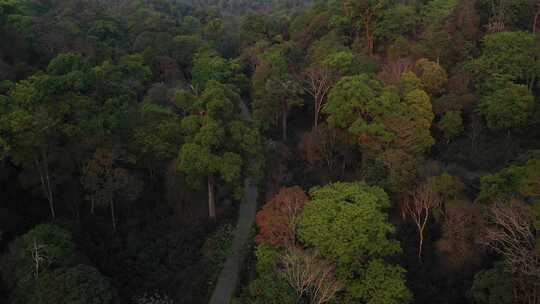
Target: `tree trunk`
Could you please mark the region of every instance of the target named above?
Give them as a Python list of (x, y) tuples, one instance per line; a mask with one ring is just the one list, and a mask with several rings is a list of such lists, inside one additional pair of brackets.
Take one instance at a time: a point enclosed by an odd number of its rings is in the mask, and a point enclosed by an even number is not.
[(42, 163), (35, 156), (34, 160), (36, 167), (38, 170), (40, 177), (41, 184), (43, 192), (49, 204), (51, 215), (52, 220), (56, 219), (54, 203), (53, 195), (48, 168), (47, 160), (44, 153), (42, 153), (43, 159)]
[(215, 183), (214, 178), (211, 173), (208, 177), (208, 202), (209, 214), (209, 218), (213, 220), (216, 218), (215, 201)]
[(95, 200), (93, 195), (90, 196), (91, 203), (91, 207), (90, 211), (91, 215), (94, 215), (95, 213)]
[(372, 14), (368, 13), (364, 20), (365, 32), (367, 46), (368, 50), (368, 54), (371, 56), (373, 55), (374, 45), (374, 38), (370, 28), (371, 15)]
[(110, 202), (111, 216), (113, 231), (116, 231), (116, 220), (115, 213), (114, 202), (112, 198), (111, 197)]
[(315, 109), (314, 122), (314, 128), (317, 128), (318, 126), (319, 111), (319, 107), (317, 105)]
[(534, 16), (532, 28), (533, 34), (534, 36), (536, 33), (537, 25), (540, 14), (540, 2), (538, 2), (537, 5), (537, 9)]
[(314, 112), (315, 110), (314, 117), (314, 127), (317, 128), (318, 126), (318, 122), (320, 113), (322, 106), (323, 99), (324, 97), (320, 95), (322, 94), (317, 94), (315, 98), (315, 107)]
[(422, 260), (422, 252), (424, 236), (423, 235), (423, 229), (419, 230), (419, 240), (418, 257), (421, 262)]
[(49, 173), (48, 170), (48, 166), (49, 165), (45, 164), (45, 171), (47, 190), (49, 205), (51, 211), (51, 215), (53, 220), (56, 218), (55, 211), (54, 200), (52, 190)]
[(283, 142), (286, 142), (287, 140), (287, 126), (288, 110), (287, 103), (284, 103), (282, 111), (282, 138)]

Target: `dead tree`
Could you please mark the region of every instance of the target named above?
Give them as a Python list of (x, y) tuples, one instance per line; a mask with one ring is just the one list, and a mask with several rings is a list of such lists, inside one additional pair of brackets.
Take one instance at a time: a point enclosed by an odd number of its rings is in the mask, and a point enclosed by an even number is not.
[(333, 83), (337, 77), (336, 73), (333, 70), (326, 66), (316, 66), (308, 69), (305, 74), (305, 84), (304, 89), (309, 95), (313, 97), (314, 101), (314, 127), (316, 128), (318, 124), (320, 112), (327, 95)]
[(419, 237), (418, 250), (418, 258), (421, 260), (424, 238), (424, 234), (432, 209), (436, 208), (440, 206), (440, 198), (426, 182), (416, 187), (412, 197), (406, 199), (404, 206), (406, 214), (411, 217), (417, 228)]
[(486, 231), (485, 238), (485, 244), (494, 251), (503, 256), (506, 270), (513, 276), (514, 286), (514, 303), (540, 304), (540, 255), (537, 250), (536, 245), (536, 239), (540, 233), (534, 223), (535, 219), (533, 213), (527, 205), (521, 202), (515, 200), (513, 201), (504, 203), (498, 202), (489, 207), (488, 223), (489, 225)]
[(308, 297), (313, 304), (322, 304), (327, 303), (333, 299), (336, 293), (340, 291), (343, 287), (342, 283), (335, 278), (335, 267), (330, 263), (318, 257), (316, 253), (295, 247), (288, 247), (281, 260), (282, 264), (281, 274), (296, 292), (299, 299), (303, 297)]

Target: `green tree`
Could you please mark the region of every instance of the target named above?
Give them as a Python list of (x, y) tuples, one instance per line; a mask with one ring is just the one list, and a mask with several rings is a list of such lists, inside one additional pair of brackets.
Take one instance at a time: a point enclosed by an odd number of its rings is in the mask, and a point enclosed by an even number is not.
[(272, 304), (295, 303), (296, 297), (294, 291), (280, 275), (277, 271), (280, 260), (280, 253), (278, 249), (267, 245), (258, 245), (256, 251), (257, 262), (256, 269), (258, 277), (250, 283), (248, 289), (253, 304)]
[(292, 107), (301, 106), (302, 102), (300, 95), (303, 91), (301, 86), (293, 76), (289, 72), (289, 67), (281, 49), (270, 49), (261, 55), (260, 62), (256, 68), (252, 78), (253, 112), (254, 118), (266, 129), (275, 124), (281, 119), (282, 139), (287, 141), (287, 130), (288, 116)]
[[(20, 81), (9, 91), (8, 102), (3, 104), (3, 113), (0, 125), (9, 136), (4, 141), (3, 147), (10, 146), (10, 154), (15, 162), (29, 172), (36, 172), (43, 196), (47, 199), (52, 219), (56, 218), (55, 201), (55, 190), (61, 179), (69, 175), (68, 168), (61, 168), (59, 164), (62, 160), (61, 148), (63, 143), (77, 136), (79, 129), (77, 117), (89, 100), (82, 94), (89, 88), (89, 83), (85, 74), (85, 63), (80, 55), (68, 54), (62, 54), (53, 59), (48, 66), (47, 73), (38, 73), (25, 80)], [(32, 174), (26, 183), (33, 185)]]
[(375, 40), (375, 33), (380, 26), (380, 22), (384, 12), (386, 11), (388, 4), (388, 0), (362, 0), (358, 1), (344, 0), (343, 3), (344, 16), (347, 18), (354, 29), (354, 32), (358, 32), (359, 28), (363, 30), (366, 49), (369, 55), (373, 55)]
[(87, 163), (83, 170), (84, 174), (82, 178), (82, 182), (87, 194), (87, 198), (90, 202), (91, 206), (91, 213), (94, 214), (94, 205), (108, 205), (111, 213), (111, 219), (113, 230), (117, 229), (117, 220), (115, 202), (120, 196), (130, 201), (137, 199), (142, 189), (142, 182), (134, 176), (130, 175), (127, 170), (119, 166), (120, 154), (116, 151), (101, 148), (96, 150), (93, 157)]
[(242, 117), (241, 98), (228, 86), (212, 80), (207, 83), (206, 88), (199, 97), (193, 97), (192, 103), (188, 102), (183, 104), (183, 109), (188, 115), (181, 121), (182, 129), (185, 136), (185, 143), (180, 150), (178, 161), (178, 169), (186, 174), (191, 181), (195, 183), (202, 178), (206, 179), (208, 187), (208, 205), (210, 218), (215, 218), (215, 189), (221, 183), (231, 186), (235, 189), (235, 197), (241, 196), (242, 177), (247, 171), (247, 159), (255, 159), (261, 147), (260, 139), (256, 130), (250, 127)]
[(324, 108), (324, 112), (329, 115), (328, 121), (331, 125), (342, 129), (346, 129), (358, 138), (359, 142), (365, 153), (372, 154), (391, 148), (403, 149), (411, 153), (423, 153), (434, 143), (429, 130), (434, 116), (432, 112), (430, 98), (424, 91), (417, 89), (407, 92), (401, 98), (398, 91), (390, 87), (384, 88), (381, 83), (364, 74), (356, 76), (344, 77), (330, 90), (328, 102)]
[(438, 123), (438, 127), (440, 128), (443, 133), (443, 135), (448, 142), (460, 135), (464, 130), (463, 120), (460, 112), (456, 111), (449, 111), (442, 116)]
[[(536, 197), (540, 197), (540, 160), (536, 159), (530, 159), (525, 166), (524, 177), (520, 187), (520, 191), (523, 195), (527, 196)], [(540, 207), (539, 203), (537, 207)], [(540, 213), (539, 215), (539, 221), (540, 219)]]
[(35, 227), (13, 243), (13, 248), (17, 248), (5, 260), (8, 264), (0, 268), (0, 273), (6, 278), (10, 278), (15, 303), (70, 303), (107, 304), (112, 303), (113, 291), (109, 280), (101, 275), (98, 270), (91, 266), (78, 264), (84, 258), (78, 257), (71, 233), (67, 230), (56, 225), (48, 224), (42, 224)]
[(508, 304), (513, 303), (512, 286), (512, 281), (508, 279), (509, 276), (504, 271), (502, 264), (498, 263), (494, 268), (482, 271), (475, 275), (471, 291), (475, 303), (480, 304)]
[(478, 58), (472, 61), (472, 66), (475, 72), (484, 80), (492, 77), (508, 75), (511, 80), (524, 84), (531, 90), (535, 84), (539, 72), (538, 47), (533, 35), (525, 32), (502, 32), (485, 36), (483, 42), (482, 55)]
[(489, 129), (496, 130), (509, 131), (526, 125), (535, 102), (534, 97), (530, 92), (525, 85), (521, 85), (510, 82), (507, 82), (495, 88), (494, 91), (483, 97), (480, 104), (480, 111), (485, 118)]
[(298, 231), (300, 240), (307, 246), (317, 249), (322, 256), (337, 265), (337, 277), (345, 283), (347, 303), (356, 302), (360, 300), (370, 303), (401, 303), (408, 302), (411, 298), (411, 294), (405, 285), (403, 269), (383, 261), (384, 258), (399, 253), (401, 249), (398, 242), (390, 238), (396, 229), (388, 222), (387, 211), (389, 207), (389, 198), (381, 188), (367, 186), (363, 183), (335, 183), (319, 188), (313, 188), (310, 192), (312, 200), (306, 204), (304, 211), (298, 222)]
[(238, 77), (236, 72), (240, 69), (240, 64), (236, 61), (223, 58), (213, 51), (209, 51), (197, 54), (193, 60), (192, 79), (193, 85), (197, 91), (203, 91), (210, 80), (213, 80), (225, 84), (239, 84), (235, 81), (235, 77)]
[(416, 62), (416, 67), (420, 73), (420, 78), (426, 91), (431, 94), (434, 95), (440, 94), (443, 90), (448, 78), (446, 71), (438, 63), (430, 61), (426, 59), (421, 59)]
[(519, 191), (520, 185), (522, 185), (525, 174), (525, 168), (521, 166), (511, 166), (491, 175), (486, 175), (481, 178), (481, 182), (480, 191), (477, 197), (478, 201), (486, 203), (503, 202), (519, 197)]
[(105, 277), (95, 268), (91, 266), (81, 264), (70, 268), (61, 268), (49, 273), (45, 274), (39, 283), (30, 300), (30, 303), (57, 304), (58, 303), (81, 304), (108, 304), (113, 303), (113, 296), (112, 287), (110, 281)]

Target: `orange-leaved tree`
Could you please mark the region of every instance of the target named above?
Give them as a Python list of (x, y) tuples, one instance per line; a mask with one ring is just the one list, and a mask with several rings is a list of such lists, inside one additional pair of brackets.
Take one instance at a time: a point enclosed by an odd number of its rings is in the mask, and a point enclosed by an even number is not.
[(265, 205), (258, 213), (256, 219), (257, 224), (260, 230), (256, 238), (257, 244), (267, 244), (273, 246), (284, 246), (293, 242), (295, 238), (294, 225), (296, 219), (300, 214), (305, 204), (309, 199), (302, 188), (295, 186), (296, 187), (283, 188), (271, 199)]

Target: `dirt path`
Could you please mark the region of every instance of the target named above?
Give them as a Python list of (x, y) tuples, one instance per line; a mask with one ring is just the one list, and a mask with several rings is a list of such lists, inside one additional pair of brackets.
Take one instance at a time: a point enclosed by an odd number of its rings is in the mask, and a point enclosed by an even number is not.
[[(246, 253), (244, 250), (251, 234), (251, 229), (255, 219), (257, 208), (257, 204), (258, 190), (256, 185), (252, 183), (251, 178), (246, 178), (245, 183), (245, 187), (244, 201), (240, 204), (237, 224), (234, 235), (231, 251), (218, 278), (217, 283), (210, 300), (209, 304), (229, 304), (238, 283), (239, 275)], [(246, 119), (251, 120), (250, 114), (247, 108), (242, 103), (242, 113)]]
[(257, 198), (258, 194), (256, 185), (251, 184), (250, 180), (246, 178), (245, 185), (245, 201), (240, 204), (239, 211), (238, 222), (236, 228), (231, 251), (218, 278), (217, 283), (209, 304), (228, 304), (235, 291), (238, 281), (240, 271), (246, 252), (244, 252), (245, 246), (250, 236), (253, 223), (255, 218), (257, 206)]

